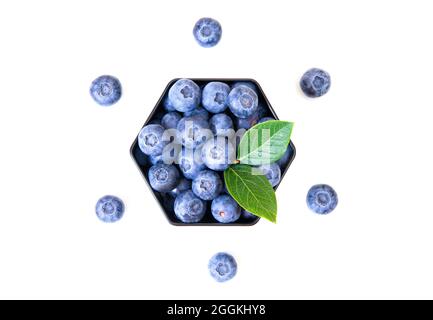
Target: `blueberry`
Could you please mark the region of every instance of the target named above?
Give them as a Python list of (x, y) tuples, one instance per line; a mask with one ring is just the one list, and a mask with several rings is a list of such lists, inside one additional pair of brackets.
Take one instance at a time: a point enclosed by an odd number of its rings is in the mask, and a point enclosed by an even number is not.
[(236, 82), (232, 85), (232, 89), (240, 86), (246, 86), (250, 88), (255, 91), (257, 90), (257, 88), (255, 84), (253, 82), (249, 81), (238, 81), (240, 82)]
[(241, 213), (241, 209), (237, 202), (230, 196), (225, 194), (219, 196), (212, 201), (211, 208), (211, 212), (214, 218), (218, 221), (222, 223), (231, 223), (237, 221), (239, 218)]
[(243, 210), (242, 213), (243, 218), (244, 218), (248, 220), (253, 220), (258, 218), (259, 217), (246, 210)]
[(172, 86), (169, 90), (168, 96), (170, 100), (170, 104), (179, 112), (186, 112), (191, 111), (197, 107), (200, 102), (201, 95), (199, 86), (191, 80), (187, 79), (178, 79)]
[(154, 156), (162, 154), (164, 148), (169, 142), (163, 140), (163, 136), (165, 129), (163, 126), (156, 124), (150, 124), (142, 128), (139, 134), (138, 139), (138, 143), (140, 148), (142, 152), (148, 155), (152, 155)]
[(201, 155), (201, 149), (192, 150), (192, 149), (183, 148), (179, 154), (177, 162), (182, 173), (188, 179), (193, 179), (197, 176), (199, 172), (205, 169), (206, 167), (202, 160)]
[(212, 200), (216, 198), (221, 192), (223, 187), (223, 184), (220, 177), (216, 172), (208, 170), (202, 170), (195, 178), (192, 183), (192, 189), (193, 193), (203, 200)]
[(196, 116), (191, 117), (185, 117), (180, 120), (177, 127), (179, 140), (183, 146), (193, 149), (197, 148), (203, 145), (208, 139), (211, 134), (209, 127), (209, 123), (201, 118)]
[(178, 123), (182, 117), (181, 116), (179, 113), (175, 112), (169, 112), (162, 117), (161, 121), (161, 125), (167, 129), (170, 129), (177, 128)]
[(210, 274), (215, 280), (219, 282), (223, 282), (227, 281), (231, 279), (236, 275), (237, 269), (237, 264), (234, 258), (230, 255), (226, 253), (218, 253), (212, 257), (209, 262), (208, 267)]
[(187, 190), (180, 193), (176, 198), (174, 205), (174, 209), (176, 217), (180, 220), (185, 223), (196, 223), (200, 221), (204, 217), (206, 210), (206, 203), (195, 195), (191, 190)]
[(182, 177), (178, 185), (172, 190), (168, 193), (173, 197), (177, 197), (181, 192), (191, 189), (191, 181), (187, 179), (183, 178)]
[(201, 107), (197, 107), (197, 108), (191, 111), (187, 112), (184, 113), (184, 116), (187, 117), (193, 117), (191, 116), (199, 117), (206, 121), (209, 120), (209, 112), (205, 109)]
[(330, 75), (325, 71), (317, 68), (313, 68), (305, 72), (300, 81), (301, 88), (305, 95), (309, 97), (319, 97), (327, 93), (330, 87), (331, 83)]
[(221, 26), (219, 22), (211, 18), (202, 18), (198, 20), (193, 29), (193, 34), (195, 38), (199, 45), (206, 48), (215, 46), (220, 40), (222, 34), (222, 30)]
[(257, 123), (257, 124), (259, 123), (263, 123), (268, 121), (275, 120), (273, 117), (264, 117), (260, 119)]
[(236, 159), (235, 149), (233, 145), (230, 141), (226, 141), (225, 137), (214, 137), (213, 139), (209, 139), (204, 145), (201, 153), (203, 161), (209, 169), (217, 171), (223, 171), (231, 165)]
[(328, 185), (322, 184), (318, 184), (310, 188), (307, 195), (307, 204), (310, 209), (314, 212), (320, 214), (327, 214), (333, 211), (336, 207), (338, 203), (338, 198), (336, 193), (333, 188)]
[(104, 75), (95, 79), (92, 83), (90, 89), (90, 93), (92, 97), (99, 105), (104, 106), (110, 106), (114, 104), (121, 98), (122, 92), (120, 81), (116, 78), (112, 76), (108, 75)]
[(227, 115), (223, 113), (219, 113), (221, 114), (216, 114), (212, 116), (209, 122), (210, 128), (213, 134), (215, 135), (231, 137), (234, 135), (233, 122), (231, 118)]
[(233, 114), (239, 118), (247, 118), (252, 115), (257, 111), (258, 107), (258, 97), (255, 91), (248, 87), (243, 85), (240, 85), (230, 91), (228, 98), (229, 107)]
[(135, 148), (133, 152), (133, 157), (139, 166), (146, 166), (148, 162), (148, 157), (142, 152), (140, 148)]
[(274, 187), (280, 182), (281, 178), (281, 171), (280, 166), (276, 163), (271, 163), (273, 164), (266, 165), (262, 165), (258, 167), (263, 173), (271, 184), (273, 188)]
[(176, 110), (172, 104), (171, 103), (170, 99), (166, 96), (163, 101), (163, 104), (164, 108), (167, 112), (176, 111)]
[(148, 174), (149, 181), (152, 188), (157, 191), (162, 192), (168, 192), (174, 189), (178, 185), (180, 177), (178, 169), (174, 165), (162, 164), (157, 164), (150, 167)]
[(106, 195), (98, 200), (95, 211), (97, 216), (101, 221), (110, 223), (115, 222), (122, 218), (124, 211), (124, 204), (122, 200), (117, 197), (109, 195)]
[(277, 161), (275, 162), (282, 168), (284, 168), (286, 166), (293, 154), (293, 150), (294, 151), (291, 145), (289, 144), (286, 150), (286, 151), (282, 157)]
[(204, 88), (202, 94), (202, 104), (204, 108), (213, 113), (219, 113), (224, 111), (227, 107), (227, 99), (230, 92), (230, 88), (227, 84), (220, 82), (209, 82)]

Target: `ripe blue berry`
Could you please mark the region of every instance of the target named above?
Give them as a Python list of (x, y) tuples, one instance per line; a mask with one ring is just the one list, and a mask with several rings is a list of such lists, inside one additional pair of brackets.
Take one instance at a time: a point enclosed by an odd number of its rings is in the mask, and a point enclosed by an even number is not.
[(221, 26), (219, 22), (211, 18), (202, 18), (198, 20), (193, 29), (193, 34), (195, 38), (199, 45), (206, 48), (215, 46), (220, 40), (222, 34), (222, 30)]
[(214, 114), (209, 121), (210, 128), (212, 132), (214, 135), (231, 137), (234, 135), (233, 122), (231, 118), (227, 115), (223, 113), (219, 113), (221, 114)]
[(262, 165), (258, 167), (263, 173), (271, 184), (273, 188), (274, 187), (280, 182), (281, 178), (281, 171), (280, 166), (276, 163), (271, 163), (273, 164)]
[(227, 84), (220, 82), (209, 82), (204, 88), (202, 94), (202, 104), (204, 108), (213, 113), (219, 113), (224, 111), (227, 107), (227, 99), (230, 92), (230, 88)]
[(151, 187), (155, 190), (161, 192), (168, 192), (174, 189), (178, 185), (180, 177), (178, 169), (173, 165), (163, 164), (159, 163), (159, 164), (154, 165), (149, 169), (148, 176)]
[(231, 223), (237, 221), (239, 218), (241, 213), (241, 209), (237, 202), (229, 195), (220, 195), (212, 201), (211, 208), (211, 212), (214, 218), (218, 221), (222, 223)]
[(142, 128), (139, 134), (138, 139), (138, 143), (140, 148), (142, 152), (148, 155), (154, 156), (162, 154), (164, 148), (169, 142), (163, 140), (163, 136), (165, 129), (163, 126), (156, 124), (151, 124)]
[(196, 150), (186, 148), (182, 148), (178, 156), (177, 162), (182, 173), (188, 179), (193, 179), (197, 176), (199, 172), (205, 169), (206, 167), (202, 160), (201, 153), (201, 149), (194, 149)]
[(338, 203), (338, 198), (336, 193), (333, 188), (328, 185), (324, 184), (318, 184), (310, 188), (307, 195), (307, 204), (310, 209), (314, 212), (320, 214), (327, 214), (333, 211), (336, 207)]
[(196, 223), (200, 221), (204, 217), (206, 210), (206, 203), (195, 195), (191, 190), (187, 190), (180, 193), (176, 198), (174, 205), (174, 209), (176, 217), (181, 221), (185, 223)]
[(210, 274), (215, 280), (219, 282), (223, 282), (227, 281), (231, 279), (236, 275), (237, 271), (237, 264), (233, 256), (226, 253), (218, 253), (212, 257), (209, 262), (208, 267)]
[(199, 86), (191, 80), (187, 79), (178, 79), (172, 86), (169, 90), (168, 96), (170, 103), (177, 111), (182, 112), (186, 112), (194, 110), (200, 102), (201, 95)]
[(222, 181), (220, 177), (216, 172), (208, 170), (202, 170), (195, 178), (192, 183), (192, 190), (194, 194), (203, 200), (212, 200), (216, 198), (222, 191), (223, 185)]
[(231, 90), (228, 97), (228, 101), (229, 107), (232, 112), (236, 117), (241, 118), (247, 118), (257, 112), (258, 106), (258, 97), (255, 91), (248, 87), (243, 85), (241, 85)]
[(202, 148), (202, 153), (201, 151), (203, 161), (209, 169), (217, 171), (224, 171), (230, 165), (235, 161), (236, 157), (235, 149), (233, 145), (230, 141), (226, 141), (225, 137), (214, 137), (212, 140), (212, 138), (207, 141)]
[(182, 145), (187, 148), (194, 149), (199, 147), (203, 145), (208, 139), (211, 134), (209, 127), (209, 123), (205, 120), (200, 117), (194, 116), (192, 117), (185, 117), (180, 120), (177, 127), (178, 133), (178, 138)]
[(122, 200), (114, 196), (108, 195), (99, 199), (96, 205), (95, 211), (97, 216), (101, 221), (110, 223), (115, 222), (122, 218), (124, 211), (124, 205)]
[(163, 116), (161, 120), (161, 124), (164, 128), (169, 129), (176, 129), (179, 121), (182, 118), (180, 114), (176, 112), (169, 112)]
[(330, 75), (325, 71), (317, 68), (313, 68), (304, 73), (300, 81), (301, 88), (305, 95), (309, 97), (319, 97), (327, 93), (330, 87), (331, 83)]
[(116, 78), (112, 76), (107, 75), (103, 75), (95, 79), (92, 83), (90, 89), (90, 93), (92, 97), (96, 102), (102, 106), (110, 106), (117, 102), (121, 98), (122, 92), (120, 81)]

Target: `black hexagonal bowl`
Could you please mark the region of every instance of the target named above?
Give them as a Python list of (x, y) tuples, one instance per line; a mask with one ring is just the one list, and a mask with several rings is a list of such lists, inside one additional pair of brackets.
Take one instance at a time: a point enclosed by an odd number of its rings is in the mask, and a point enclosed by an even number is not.
[[(170, 223), (177, 226), (251, 226), (257, 223), (259, 218), (253, 220), (249, 219), (245, 219), (242, 215), (237, 222), (227, 224), (221, 223), (215, 220), (210, 212), (210, 205), (209, 201), (206, 215), (201, 222), (189, 224), (181, 222), (175, 215), (173, 208), (174, 198), (168, 194), (158, 192), (153, 190), (150, 185), (148, 178), (148, 171), (151, 165), (150, 161), (146, 160), (147, 156), (142, 153), (138, 145), (138, 133), (130, 149), (131, 156), (137, 165), (145, 180), (167, 218)], [(271, 116), (278, 120), (278, 117), (266, 97), (258, 82), (252, 79), (242, 78), (236, 79), (206, 78), (189, 78), (203, 88), (206, 83), (213, 81), (220, 81), (226, 83), (231, 86), (234, 82), (252, 82), (256, 86), (259, 99), (259, 105), (263, 105), (267, 110), (263, 117)], [(164, 100), (168, 94), (169, 88), (179, 79), (173, 79), (168, 84), (159, 100), (144, 124), (143, 127), (153, 121), (160, 119), (162, 115), (166, 112), (163, 105)], [(295, 145), (291, 141), (289, 148), (292, 148), (292, 153), (286, 165), (282, 169), (281, 182), (296, 155)], [(278, 189), (276, 185), (274, 189)]]

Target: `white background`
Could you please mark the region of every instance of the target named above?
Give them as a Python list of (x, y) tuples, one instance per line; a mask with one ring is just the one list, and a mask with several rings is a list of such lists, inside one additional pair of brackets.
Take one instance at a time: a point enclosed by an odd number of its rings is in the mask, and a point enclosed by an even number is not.
[[(0, 298), (266, 298), (433, 298), (432, 165), (432, 90), (433, 84), (432, 7), (429, 1), (155, 1), (40, 1), (3, 1), (0, 5), (0, 127), (1, 151), (0, 182)], [(279, 215), (277, 226), (263, 220), (255, 227), (174, 227), (168, 224), (129, 155), (129, 147), (168, 82), (175, 77), (251, 77), (259, 82), (280, 118), (297, 123), (292, 137), (297, 149), (297, 156), (278, 191)], [(120, 78), (124, 90), (122, 99), (112, 108), (103, 108), (94, 103), (88, 92), (91, 81), (101, 74), (111, 74)], [(308, 210), (304, 199), (309, 187), (317, 183), (328, 183), (337, 190), (340, 202), (336, 210), (328, 216), (318, 216)], [(299, 92), (298, 79), (310, 67), (321, 67), (332, 75), (332, 87), (327, 95), (318, 99), (307, 99)], [(239, 267), (238, 274), (231, 282), (217, 284), (208, 274), (207, 261), (217, 251), (228, 251), (236, 257)], [(192, 38), (192, 26), (202, 16), (212, 16), (222, 23), (223, 38), (215, 48), (203, 49)], [(97, 198), (106, 194), (119, 195), (128, 207), (121, 222), (110, 225), (102, 223), (95, 217), (94, 208)]]

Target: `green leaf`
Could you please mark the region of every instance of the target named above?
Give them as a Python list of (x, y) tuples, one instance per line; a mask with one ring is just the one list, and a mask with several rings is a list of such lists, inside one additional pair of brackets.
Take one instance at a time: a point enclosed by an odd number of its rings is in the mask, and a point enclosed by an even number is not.
[(276, 196), (273, 188), (265, 176), (256, 168), (247, 165), (238, 164), (232, 165), (223, 172), (227, 190), (231, 196), (235, 199), (242, 208), (256, 215), (264, 218), (272, 222), (276, 223), (277, 207)]
[(241, 164), (259, 165), (272, 163), (280, 159), (284, 155), (289, 143), (292, 130), (294, 124), (291, 122), (275, 120), (271, 120), (255, 125), (245, 133), (240, 142), (238, 150), (238, 159)]

